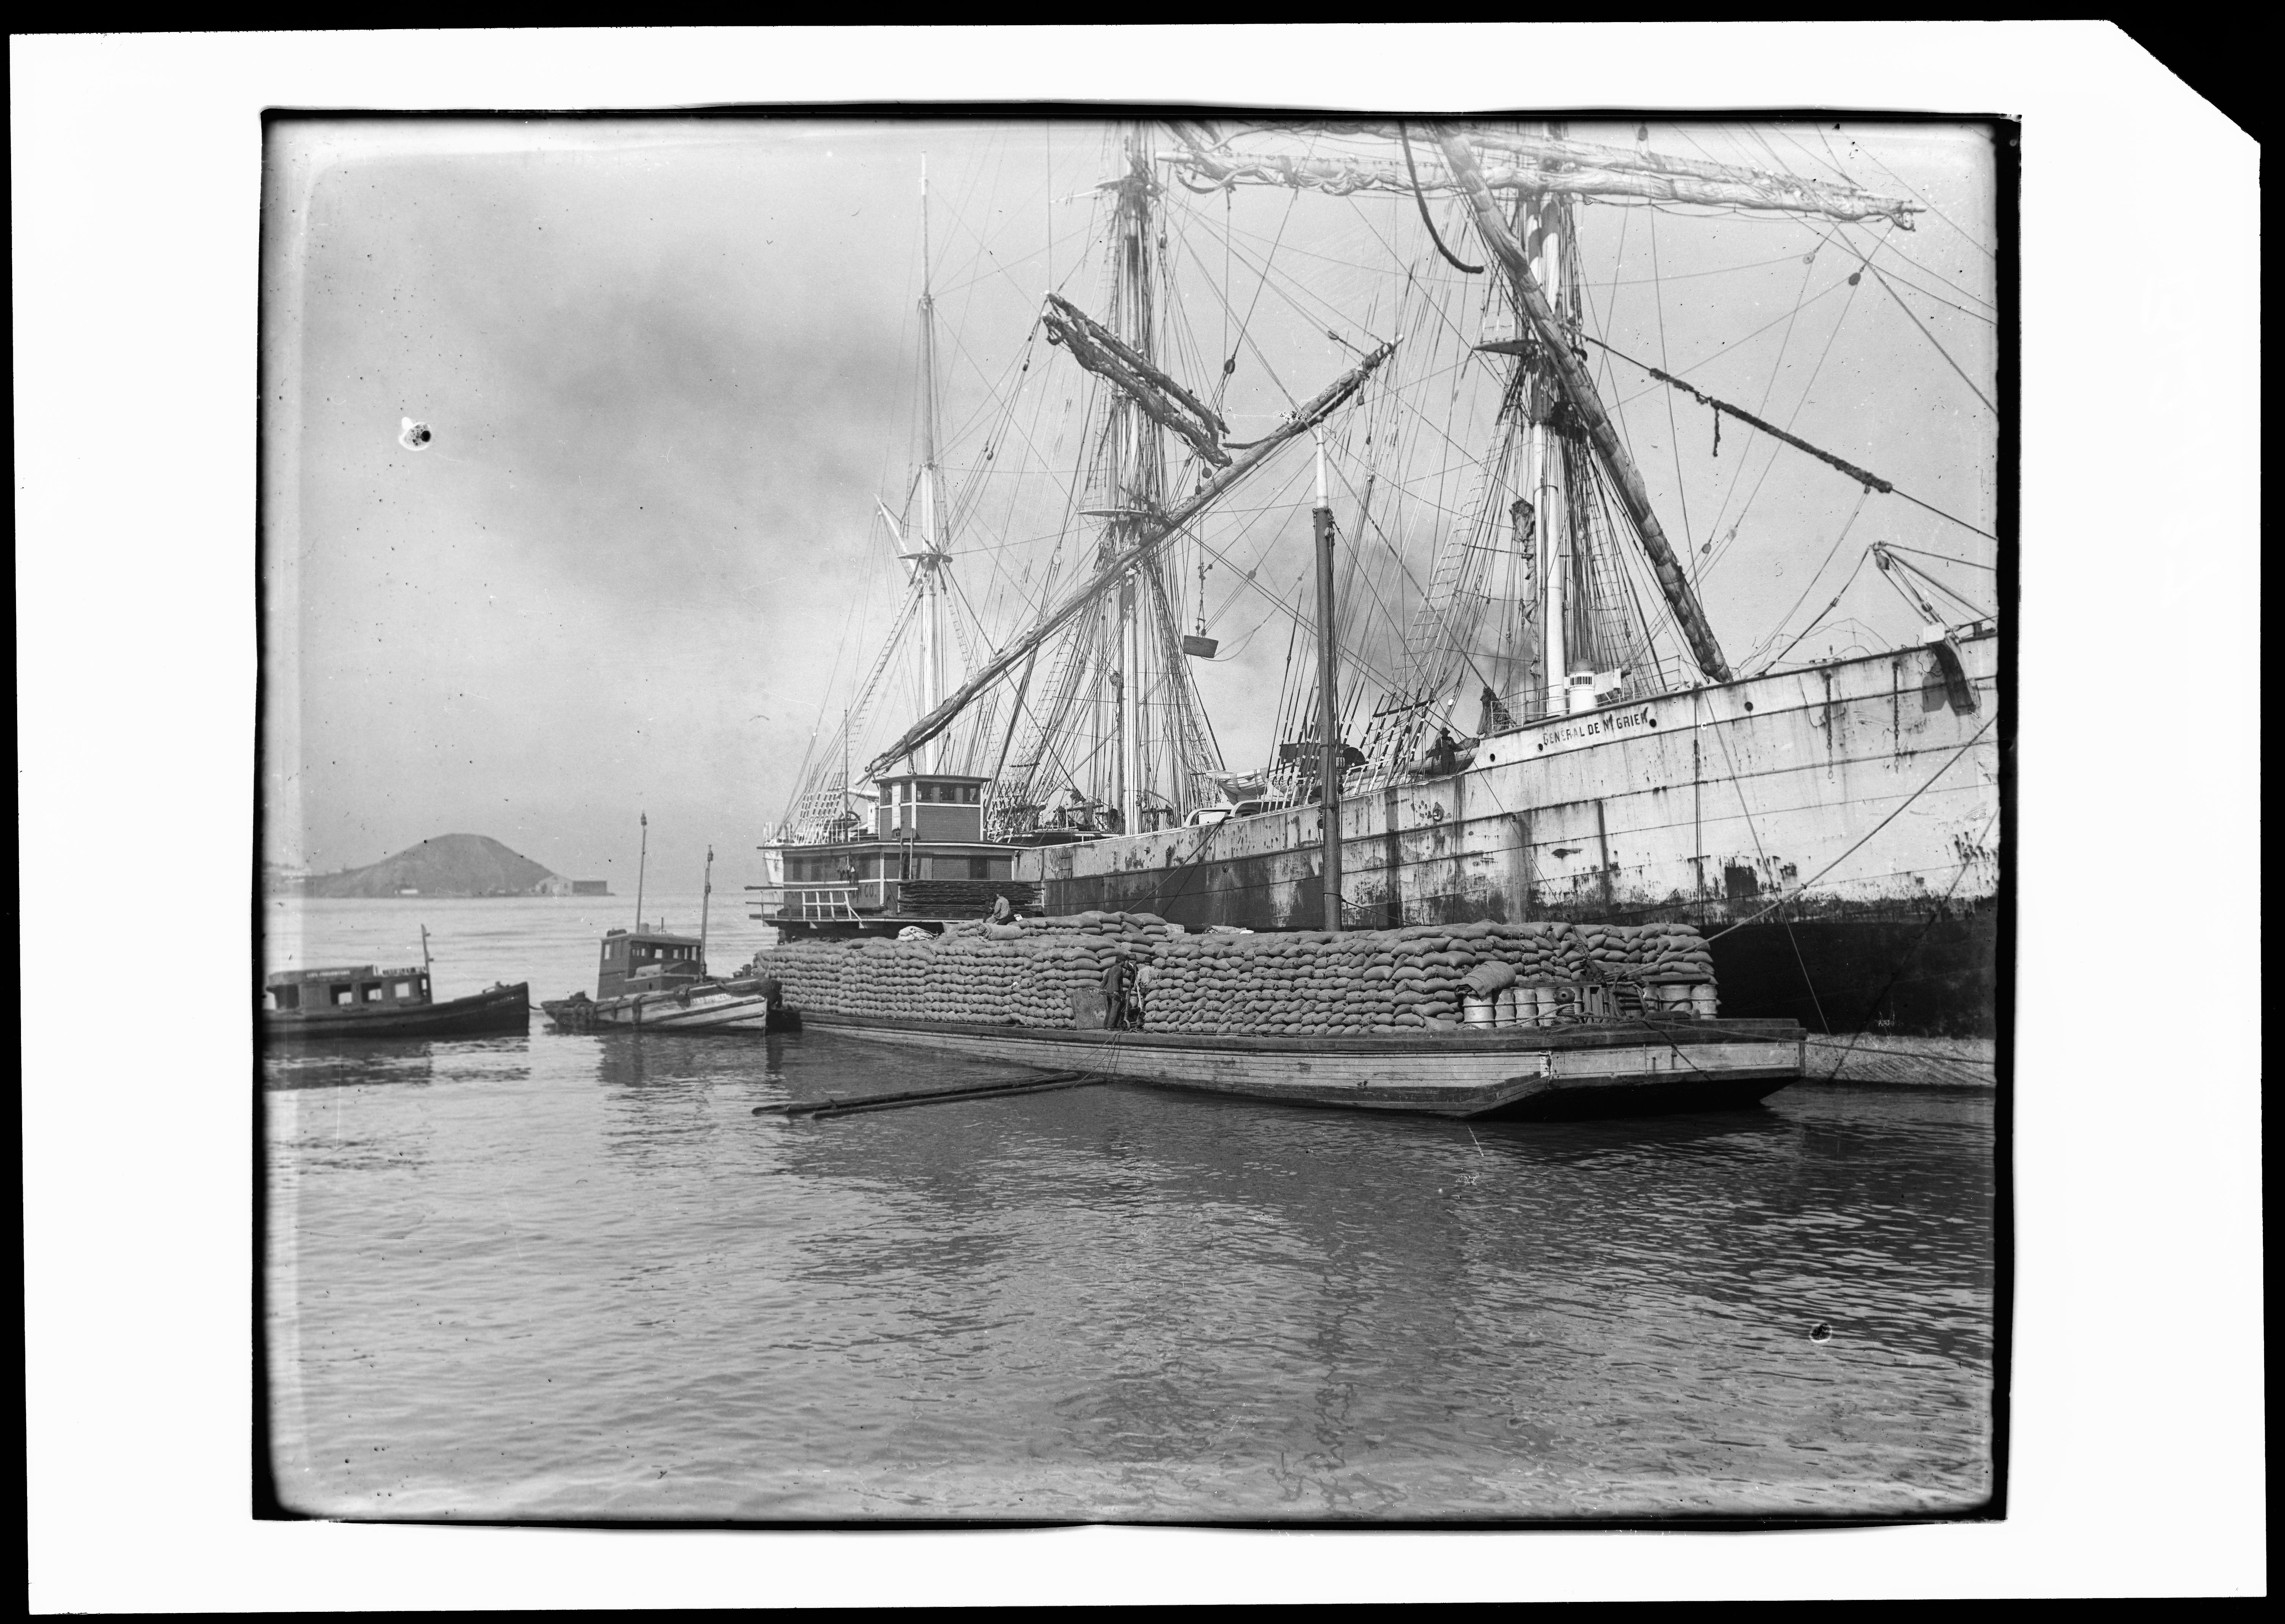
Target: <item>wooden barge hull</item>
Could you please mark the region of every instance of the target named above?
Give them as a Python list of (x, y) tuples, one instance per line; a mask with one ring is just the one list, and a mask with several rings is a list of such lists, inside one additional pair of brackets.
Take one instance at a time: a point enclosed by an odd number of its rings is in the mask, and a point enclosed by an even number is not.
[(1618, 1023), (1592, 1028), (1322, 1037), (1170, 1034), (1025, 1028), (813, 1013), (813, 1029), (864, 1040), (1053, 1071), (1082, 1071), (1159, 1086), (1310, 1105), (1461, 1118), (1546, 1118), (1647, 1114), (1729, 1108), (1755, 1102), (1801, 1078), (1805, 1032), (1793, 1022), (1724, 1020)]
[(266, 1041), (288, 1043), (312, 1040), (477, 1036), (524, 1033), (529, 1031), (529, 984), (517, 984), (440, 1003), (390, 1007), (357, 1007), (297, 1011), (263, 1010), (262, 1031)]

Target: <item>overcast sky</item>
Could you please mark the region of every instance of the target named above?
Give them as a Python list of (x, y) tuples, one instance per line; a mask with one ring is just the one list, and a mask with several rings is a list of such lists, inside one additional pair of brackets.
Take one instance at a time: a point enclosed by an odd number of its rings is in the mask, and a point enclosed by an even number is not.
[[(566, 875), (631, 879), (639, 811), (650, 815), (654, 873), (691, 878), (711, 842), (735, 884), (783, 804), (805, 739), (883, 623), (898, 579), (873, 515), (876, 495), (898, 506), (911, 458), (922, 153), (930, 170), (935, 274), (949, 335), (945, 420), (956, 431), (1014, 357), (1047, 286), (1091, 305), (1095, 280), (1078, 258), (1103, 157), (1102, 127), (675, 121), (284, 123), (273, 129), (265, 191), (263, 383), (266, 794), (271, 854), (326, 868), (370, 862), (432, 834), (482, 832)], [(1804, 174), (1833, 159), (1873, 191), (1908, 185), (1938, 208), (1885, 264), (1961, 307), (1917, 301), (1923, 333), (1817, 228), (1790, 220), (1659, 218), (1654, 284), (1645, 211), (1629, 211), (1623, 261), (1614, 255), (1621, 210), (1586, 211), (1582, 245), (1608, 274), (1606, 332), (1783, 423), (1814, 374), (1800, 430), (1991, 529), (1992, 353), (1990, 169), (1979, 137), (1943, 129), (1833, 132), (1771, 147)], [(1716, 463), (1707, 413), (1633, 375), (1614, 380), (1655, 504), (1678, 540), (1705, 544), (1749, 492), (1754, 518), (1706, 577), (1708, 610), (1735, 654), (1785, 620), (1855, 503), (1853, 486), (1798, 457), (1761, 469), (1731, 425)], [(1269, 634), (1201, 679), (1233, 764), (1256, 751), (1285, 640)], [(1256, 192), (1233, 202), (1232, 227), (1339, 269), (1376, 226)], [(1798, 624), (1875, 537), (1988, 560), (1988, 545), (1892, 500), (1867, 511)], [(1287, 322), (1295, 388), (1339, 372), (1344, 352), (1270, 300), (1260, 322)], [(1895, 641), (1911, 637), (1909, 616), (1860, 579), (1841, 615)], [(1755, 161), (1737, 131), (1660, 129), (1658, 150)], [(1760, 370), (1713, 355), (1753, 329), (1794, 324), (1757, 340)], [(407, 416), (435, 435), (420, 451), (397, 442)], [(1409, 230), (1386, 198), (1370, 220)]]

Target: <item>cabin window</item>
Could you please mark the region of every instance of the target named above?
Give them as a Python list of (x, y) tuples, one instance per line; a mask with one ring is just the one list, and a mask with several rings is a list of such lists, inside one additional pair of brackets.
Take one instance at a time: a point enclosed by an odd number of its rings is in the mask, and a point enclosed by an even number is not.
[(411, 998), (413, 984), (406, 981), (398, 981), (390, 985), (389, 995), (393, 1000), (403, 1000)]
[(299, 988), (291, 985), (272, 989), (276, 1008), (283, 1010), (297, 1009), (299, 1005)]
[(333, 1004), (336, 1006), (348, 1006), (354, 1004), (354, 987), (348, 985), (334, 985), (329, 990)]
[(381, 983), (367, 984), (361, 989), (363, 1000), (367, 1003), (382, 1001), (383, 993), (382, 984)]

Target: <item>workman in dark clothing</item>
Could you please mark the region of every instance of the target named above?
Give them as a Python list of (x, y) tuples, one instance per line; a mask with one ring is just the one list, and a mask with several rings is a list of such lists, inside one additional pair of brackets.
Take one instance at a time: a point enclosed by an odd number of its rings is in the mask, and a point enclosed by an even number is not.
[(759, 989), (767, 1011), (775, 1012), (782, 1008), (783, 1000), (781, 984), (776, 977), (765, 976), (761, 980)]
[(1122, 1030), (1128, 1026), (1129, 998), (1135, 968), (1127, 950), (1123, 945), (1117, 948), (1103, 974), (1103, 984), (1106, 1008), (1105, 1024), (1107, 1029)]
[(1006, 924), (1014, 918), (1014, 909), (1006, 895), (998, 895), (988, 916), (988, 922), (994, 924)]
[(1436, 741), (1429, 753), (1432, 774), (1441, 776), (1452, 774), (1457, 769), (1457, 747), (1448, 729), (1440, 727)]

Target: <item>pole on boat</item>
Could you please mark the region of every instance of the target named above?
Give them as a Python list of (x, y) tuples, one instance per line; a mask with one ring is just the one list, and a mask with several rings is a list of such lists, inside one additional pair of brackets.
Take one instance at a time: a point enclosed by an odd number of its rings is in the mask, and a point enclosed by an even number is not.
[(643, 928), (642, 904), (647, 859), (648, 820), (645, 812), (640, 814), (641, 841), (639, 865), (636, 928), (639, 933)]
[(429, 994), (433, 997), (433, 973), (428, 931), (424, 922), (420, 927), (424, 982), (428, 983)]
[(702, 894), (702, 922), (698, 960), (698, 969), (702, 979), (706, 974), (706, 945), (711, 906), (711, 869), (714, 856), (710, 843), (707, 849), (703, 883)]
[(1313, 513), (1317, 579), (1321, 821), (1323, 836), (1323, 930), (1337, 933), (1341, 924), (1340, 744), (1337, 735), (1338, 722), (1335, 632), (1333, 519), (1327, 495), (1323, 438), (1318, 435), (1315, 448), (1315, 503)]

